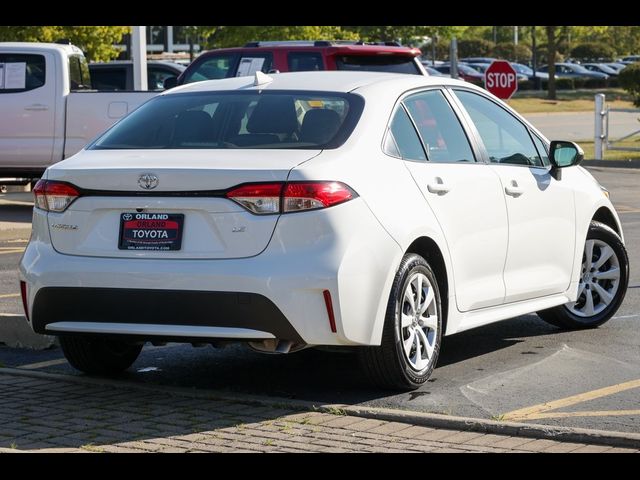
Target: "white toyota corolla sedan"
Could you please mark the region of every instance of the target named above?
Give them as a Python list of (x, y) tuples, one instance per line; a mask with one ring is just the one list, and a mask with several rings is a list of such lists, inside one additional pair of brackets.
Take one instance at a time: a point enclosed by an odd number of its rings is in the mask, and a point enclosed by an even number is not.
[(106, 374), (124, 370), (135, 361), (145, 341), (223, 344), (239, 340), (262, 352), (288, 353), (312, 346), (356, 347), (366, 373), (381, 387), (411, 389), (427, 381), (436, 363), (443, 336), (531, 312), (564, 329), (595, 328), (611, 318), (622, 303), (628, 284), (628, 262), (620, 222), (604, 188), (580, 165), (584, 153), (573, 142), (549, 141), (509, 107), (485, 91), (467, 83), (443, 78), (368, 72), (300, 72), (199, 82), (172, 89), (147, 102), (73, 157), (49, 167), (34, 189), (33, 233), (20, 264), (21, 289), (28, 321), (35, 332), (57, 335), (68, 362), (84, 372)]

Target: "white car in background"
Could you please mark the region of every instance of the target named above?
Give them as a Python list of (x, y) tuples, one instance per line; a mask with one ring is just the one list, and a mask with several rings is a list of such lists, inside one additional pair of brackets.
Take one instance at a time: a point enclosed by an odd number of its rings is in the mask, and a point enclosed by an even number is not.
[(572, 142), (551, 142), (501, 101), (469, 83), (443, 78), (364, 72), (303, 72), (199, 82), (166, 91), (130, 114), (78, 154), (48, 168), (35, 190), (33, 233), (20, 264), (21, 289), (28, 320), (36, 332), (58, 335), (68, 361), (83, 372), (107, 374), (126, 369), (135, 361), (145, 341), (210, 342), (244, 341), (259, 351), (286, 353), (313, 346), (357, 347), (364, 368), (376, 385), (410, 390), (427, 381), (436, 363), (443, 336), (535, 311), (551, 324), (570, 329), (597, 327), (612, 317), (624, 298), (628, 281), (628, 263), (620, 222), (604, 188), (580, 165), (582, 150)]

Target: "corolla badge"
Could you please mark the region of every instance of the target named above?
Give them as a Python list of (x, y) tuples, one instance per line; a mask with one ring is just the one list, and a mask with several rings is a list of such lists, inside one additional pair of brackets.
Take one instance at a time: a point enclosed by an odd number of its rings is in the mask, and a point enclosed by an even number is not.
[(159, 183), (159, 179), (156, 175), (147, 173), (148, 174), (143, 174), (139, 177), (138, 181), (138, 185), (145, 190), (149, 190), (153, 189), (157, 187)]

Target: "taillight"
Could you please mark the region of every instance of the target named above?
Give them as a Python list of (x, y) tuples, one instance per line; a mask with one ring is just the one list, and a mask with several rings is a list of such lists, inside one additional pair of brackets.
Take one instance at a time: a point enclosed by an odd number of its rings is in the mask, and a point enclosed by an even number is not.
[(351, 200), (357, 196), (353, 190), (345, 184), (338, 182), (297, 182), (295, 183), (287, 183), (283, 195), (284, 199), (283, 212), (291, 212), (300, 211), (330, 207)]
[(253, 213), (258, 214), (266, 214), (287, 213), (325, 208), (342, 203), (357, 197), (356, 192), (346, 185), (340, 182), (278, 182), (276, 183), (266, 183), (246, 184), (233, 189), (226, 194), (227, 198), (231, 199)]
[(76, 187), (68, 183), (48, 180), (40, 179), (35, 186), (33, 191), (35, 198), (35, 206), (40, 209), (53, 212), (63, 212), (80, 194)]
[(280, 200), (283, 184), (281, 183), (268, 183), (264, 184), (249, 184), (243, 185), (228, 192), (226, 196), (253, 213), (258, 214), (271, 214), (280, 212)]

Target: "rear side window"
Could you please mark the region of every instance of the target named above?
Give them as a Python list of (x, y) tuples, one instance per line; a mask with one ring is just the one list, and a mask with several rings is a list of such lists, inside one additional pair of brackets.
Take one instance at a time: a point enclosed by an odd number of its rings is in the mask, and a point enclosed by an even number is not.
[(44, 86), (46, 79), (46, 63), (44, 55), (26, 54), (0, 54), (0, 94), (7, 93), (17, 93), (32, 90)]
[(317, 71), (324, 70), (322, 55), (318, 53), (310, 52), (292, 52), (288, 54), (288, 70), (292, 72), (297, 71)]
[[(404, 108), (402, 106), (398, 107), (391, 123), (390, 129), (395, 141), (388, 146), (395, 146), (403, 159), (412, 160), (417, 160), (426, 161), (426, 156), (422, 144), (414, 127), (411, 120)], [(387, 153), (395, 156), (393, 150), (387, 150)]]
[(292, 91), (250, 92), (234, 92), (199, 92), (176, 94), (155, 97), (118, 123), (92, 145), (91, 149), (300, 149), (337, 148), (349, 137), (359, 118), (365, 101), (358, 95), (341, 93)]
[(73, 90), (78, 90), (91, 89), (92, 87), (91, 79), (87, 62), (84, 56), (80, 55), (71, 55), (69, 58), (69, 67), (70, 89)]
[(335, 58), (337, 70), (362, 71), (376, 71), (422, 75), (413, 57), (402, 55), (337, 55)]
[(196, 64), (193, 69), (189, 69), (186, 74), (185, 79), (183, 83), (190, 83), (200, 81), (225, 78), (233, 76), (231, 70), (235, 63), (237, 58), (237, 55), (217, 55), (208, 58), (201, 62)]
[(93, 87), (98, 90), (126, 90), (126, 79), (127, 77), (126, 66), (102, 68), (93, 68), (91, 74)]

